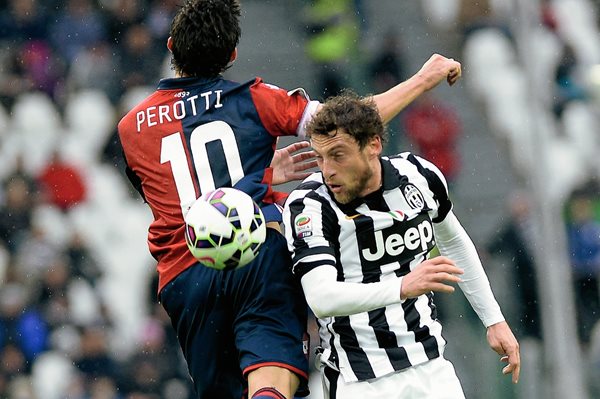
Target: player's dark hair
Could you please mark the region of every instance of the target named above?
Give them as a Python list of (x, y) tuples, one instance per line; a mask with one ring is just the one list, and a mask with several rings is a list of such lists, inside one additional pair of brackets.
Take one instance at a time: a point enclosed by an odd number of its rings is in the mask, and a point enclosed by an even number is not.
[(239, 20), (241, 13), (238, 0), (186, 0), (183, 6), (179, 9), (172, 22), (170, 33), (172, 40), (172, 64), (175, 70), (187, 76), (210, 78), (217, 76), (227, 69), (232, 54), (239, 42), (241, 31)]
[(352, 91), (346, 90), (339, 95), (329, 98), (318, 112), (308, 124), (306, 128), (308, 137), (316, 135), (335, 136), (340, 129), (342, 129), (356, 140), (359, 145), (362, 150), (373, 137), (379, 136), (384, 143), (388, 134), (380, 116), (376, 105), (371, 97), (365, 98), (361, 98)]

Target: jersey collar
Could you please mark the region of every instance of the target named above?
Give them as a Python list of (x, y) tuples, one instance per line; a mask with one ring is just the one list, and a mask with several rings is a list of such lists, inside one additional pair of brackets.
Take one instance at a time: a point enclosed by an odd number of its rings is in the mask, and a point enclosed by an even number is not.
[(158, 85), (158, 89), (161, 90), (180, 89), (193, 86), (204, 86), (209, 85), (222, 78), (220, 76), (212, 78), (187, 77), (173, 78), (169, 78), (161, 79)]
[(382, 173), (382, 187), (384, 191), (391, 190), (401, 186), (404, 183), (408, 181), (408, 177), (400, 174), (397, 168), (394, 167), (391, 162), (388, 158), (380, 158)]

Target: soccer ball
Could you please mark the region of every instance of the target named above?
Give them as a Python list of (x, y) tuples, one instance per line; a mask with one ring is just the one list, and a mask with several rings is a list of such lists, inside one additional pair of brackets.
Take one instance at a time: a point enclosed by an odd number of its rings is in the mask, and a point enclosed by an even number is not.
[(184, 217), (186, 242), (190, 251), (197, 260), (206, 266), (220, 270), (229, 270), (245, 266), (255, 258), (266, 237), (266, 225), (264, 217), (260, 209), (250, 196), (242, 191), (232, 188), (220, 188), (204, 194), (194, 202)]

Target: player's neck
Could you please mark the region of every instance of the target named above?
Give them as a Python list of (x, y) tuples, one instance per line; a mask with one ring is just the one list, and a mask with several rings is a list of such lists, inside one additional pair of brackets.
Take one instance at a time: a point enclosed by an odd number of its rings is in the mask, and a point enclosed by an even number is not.
[(373, 173), (371, 177), (368, 181), (364, 189), (361, 193), (360, 197), (364, 197), (379, 190), (382, 186), (383, 179), (382, 174), (382, 169), (381, 164), (378, 157), (372, 165), (372, 169)]

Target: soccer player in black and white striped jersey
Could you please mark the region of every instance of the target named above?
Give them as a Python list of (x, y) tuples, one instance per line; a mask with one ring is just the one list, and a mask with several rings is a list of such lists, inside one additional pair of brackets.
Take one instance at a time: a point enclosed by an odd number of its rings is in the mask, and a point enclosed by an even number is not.
[[(319, 358), (326, 398), (359, 399), (378, 398), (464, 398), (462, 387), (452, 364), (443, 357), (445, 344), (433, 299), (433, 292), (452, 293), (457, 282), (486, 328), (489, 344), (507, 364), (503, 369), (503, 374), (511, 374), (514, 384), (518, 381), (520, 366), (519, 345), (502, 314), (472, 241), (453, 213), (445, 179), (437, 167), (427, 160), (408, 152), (388, 157), (381, 156), (385, 129), (374, 102), (345, 93), (327, 101), (308, 125), (307, 130), (320, 170), (306, 179), (287, 199), (283, 218), (289, 250), (293, 253), (293, 272), (300, 279), (308, 304), (318, 319), (320, 340)], [(441, 256), (429, 257), (429, 252), (437, 245)]]

